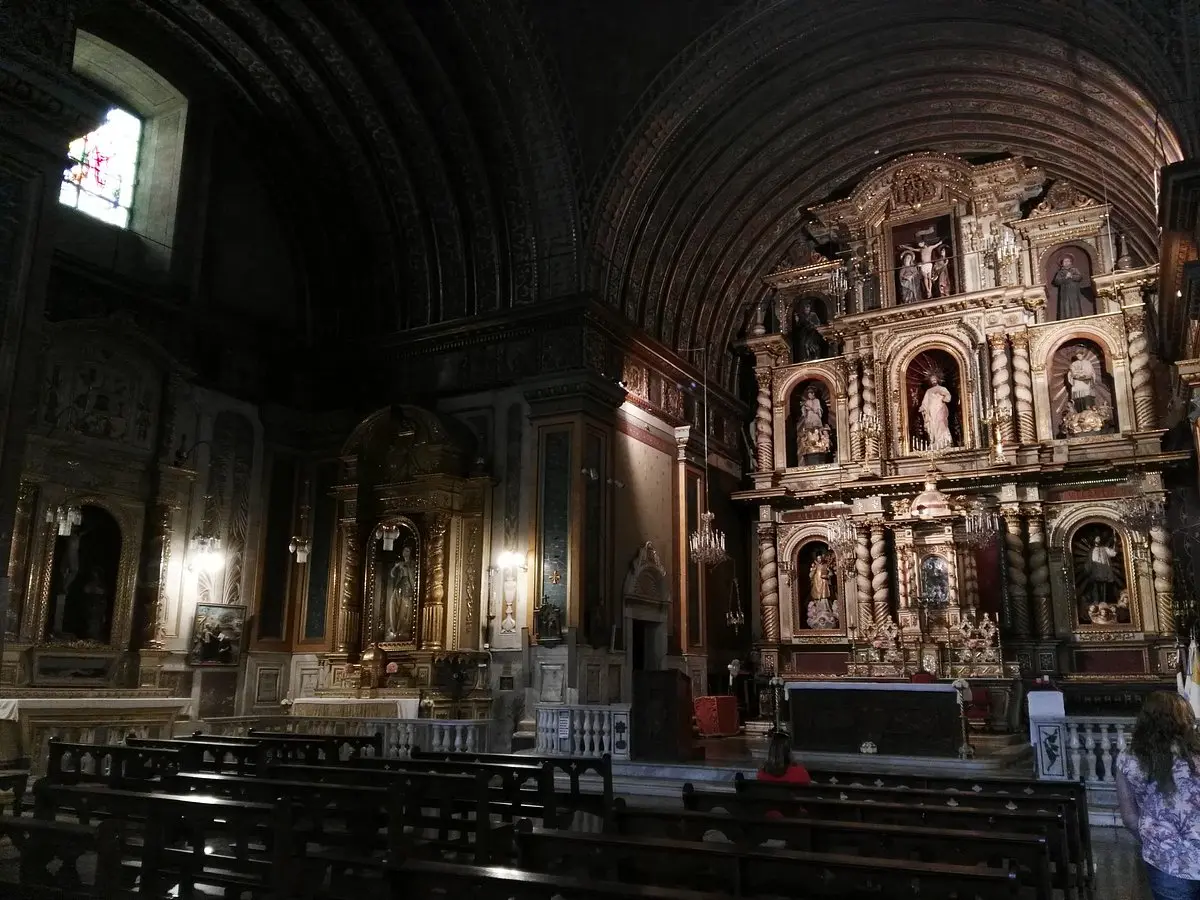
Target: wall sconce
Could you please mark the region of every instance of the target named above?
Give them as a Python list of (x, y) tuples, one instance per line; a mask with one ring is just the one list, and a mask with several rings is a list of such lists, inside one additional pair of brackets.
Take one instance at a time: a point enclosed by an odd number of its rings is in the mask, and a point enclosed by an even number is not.
[[(300, 508), (300, 517), (298, 533), (292, 537), (289, 543), (289, 552), (294, 554), (296, 563), (301, 565), (306, 563), (311, 551), (311, 540), (305, 536), (307, 532), (307, 522), (309, 507), (306, 501)], [(309, 484), (305, 481), (303, 497), (307, 498)]]
[(585, 468), (580, 469), (582, 475), (583, 475), (592, 481), (599, 481), (599, 473), (596, 468)]
[(221, 538), (217, 534), (213, 522), (213, 497), (207, 494), (204, 498), (205, 508), (202, 524), (189, 541), (188, 548), (188, 567), (191, 571), (198, 566), (203, 571), (213, 571), (220, 568), (223, 562)]
[(380, 526), (378, 534), (382, 542), (384, 551), (391, 551), (400, 533), (400, 529), (398, 525), (391, 523)]
[(57, 509), (47, 509), (45, 518), (46, 524), (55, 525), (59, 536), (67, 537), (71, 535), (73, 528), (82, 523), (82, 516), (81, 511), (78, 507), (66, 505), (57, 507)]
[(518, 568), (524, 571), (527, 569), (526, 555), (515, 551), (504, 551), (499, 554), (496, 563), (496, 568), (501, 570)]

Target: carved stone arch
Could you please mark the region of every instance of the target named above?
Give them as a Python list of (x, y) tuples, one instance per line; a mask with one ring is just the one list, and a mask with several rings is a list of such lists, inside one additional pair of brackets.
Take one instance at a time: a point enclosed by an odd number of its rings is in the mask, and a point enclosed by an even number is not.
[(1119, 313), (1101, 316), (1092, 316), (1048, 324), (1030, 330), (1030, 353), (1036, 409), (1037, 435), (1040, 441), (1056, 439), (1051, 406), (1049, 372), (1054, 356), (1063, 346), (1075, 341), (1083, 340), (1094, 344), (1105, 353), (1106, 374), (1112, 379), (1114, 413), (1119, 433), (1136, 430), (1136, 419), (1133, 404), (1132, 384), (1129, 376), (1126, 329), (1123, 317)]
[(776, 468), (786, 468), (788, 424), (791, 416), (791, 396), (797, 386), (808, 380), (820, 381), (827, 388), (831, 401), (830, 408), (827, 412), (828, 422), (836, 437), (837, 462), (848, 463), (850, 449), (846, 375), (839, 360), (823, 360), (804, 363), (776, 370), (772, 387), (773, 393), (773, 426), (774, 456)]
[(376, 411), (361, 422), (344, 442), (341, 455), (347, 466), (356, 467), (349, 480), (365, 479), (372, 484), (394, 483), (429, 474), (466, 475), (474, 461), (476, 438), (465, 423), (414, 405), (397, 404)]
[(626, 603), (644, 604), (658, 606), (665, 610), (669, 608), (671, 600), (670, 580), (668, 574), (651, 542), (646, 542), (640, 547), (632, 560), (623, 582), (622, 595)]
[(900, 456), (906, 453), (905, 436), (910, 434), (909, 407), (905, 394), (907, 373), (913, 362), (923, 353), (933, 350), (947, 353), (955, 362), (959, 369), (958, 402), (962, 419), (962, 443), (964, 448), (976, 448), (982, 445), (983, 438), (978, 423), (983, 412), (978, 396), (977, 383), (976, 349), (970, 334), (960, 327), (955, 333), (912, 338), (899, 353), (892, 352), (887, 356), (891, 360), (886, 371), (885, 389), (890, 397), (889, 410), (895, 420), (891, 429), (893, 453)]
[[(785, 640), (793, 639), (798, 632), (804, 631), (798, 618), (797, 600), (804, 593), (796, 589), (796, 580), (805, 576), (796, 569), (798, 558), (806, 546), (818, 542), (828, 545), (828, 521), (819, 521), (787, 526), (780, 530), (778, 541), (778, 557), (791, 570), (779, 580), (780, 590), (780, 619), (781, 637)], [(836, 611), (843, 628), (847, 621), (846, 581), (839, 572), (836, 579)]]
[(1145, 536), (1134, 532), (1122, 521), (1115, 501), (1101, 501), (1067, 509), (1049, 526), (1049, 539), (1052, 571), (1056, 573), (1052, 583), (1055, 596), (1056, 618), (1076, 631), (1081, 627), (1077, 617), (1075, 584), (1076, 574), (1072, 543), (1078, 531), (1090, 525), (1102, 525), (1112, 529), (1120, 540), (1125, 581), (1125, 588), (1128, 592), (1132, 621), (1124, 627), (1140, 629), (1143, 621), (1151, 621), (1152, 610), (1143, 608), (1143, 597), (1153, 603), (1152, 586), (1143, 583), (1145, 575), (1135, 563), (1136, 548), (1145, 543)]

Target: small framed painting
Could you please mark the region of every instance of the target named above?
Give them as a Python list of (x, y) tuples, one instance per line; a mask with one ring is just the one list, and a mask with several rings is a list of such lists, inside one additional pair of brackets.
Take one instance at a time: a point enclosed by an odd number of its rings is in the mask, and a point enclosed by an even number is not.
[(237, 666), (240, 660), (246, 611), (245, 605), (197, 604), (189, 651), (189, 663), (194, 666)]

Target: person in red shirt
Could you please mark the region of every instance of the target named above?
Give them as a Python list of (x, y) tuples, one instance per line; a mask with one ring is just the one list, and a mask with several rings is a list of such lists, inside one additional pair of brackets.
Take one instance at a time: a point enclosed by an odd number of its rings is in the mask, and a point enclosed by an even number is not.
[(757, 780), (767, 782), (807, 785), (811, 783), (810, 774), (804, 766), (792, 762), (791, 755), (792, 749), (788, 734), (781, 730), (773, 730), (769, 735), (769, 740), (766, 760), (757, 773)]

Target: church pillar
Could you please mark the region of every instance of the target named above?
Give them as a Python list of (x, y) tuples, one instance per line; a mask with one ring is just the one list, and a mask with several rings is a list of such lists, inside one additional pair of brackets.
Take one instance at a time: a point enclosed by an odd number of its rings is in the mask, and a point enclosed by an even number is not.
[(1031, 635), (1027, 588), (1025, 543), (1019, 507), (1011, 505), (1003, 507), (1002, 512), (1006, 528), (1005, 542), (1007, 565), (1007, 585), (1011, 619), (1008, 624), (1014, 636), (1027, 639)]
[(1173, 556), (1170, 541), (1170, 535), (1163, 524), (1155, 524), (1149, 531), (1152, 577), (1159, 633), (1173, 636), (1176, 632), (1173, 589)]
[[(1014, 442), (1014, 427), (1012, 417), (1013, 408), (1012, 397), (1011, 375), (1006, 334), (999, 332), (987, 336), (991, 352), (991, 370), (993, 401), (993, 413), (996, 417), (996, 426), (1000, 439), (1004, 443), (1010, 445)], [(996, 443), (994, 434), (992, 443)]]
[(1020, 444), (1030, 444), (1036, 442), (1035, 417), (1034, 412), (1032, 375), (1028, 347), (1028, 336), (1024, 331), (1011, 335), (1012, 349), (1012, 364), (1015, 386), (1017, 430), (1017, 437)]
[(859, 361), (857, 356), (847, 356), (846, 361), (848, 404), (850, 436), (851, 443), (850, 450), (850, 460), (857, 461), (862, 459), (863, 453), (861, 423), (861, 387), (859, 371)]
[(878, 459), (880, 455), (881, 423), (876, 402), (874, 359), (871, 354), (865, 354), (861, 357), (862, 367), (861, 398), (862, 406), (860, 426), (863, 433), (864, 458), (868, 460)]
[(1054, 639), (1054, 626), (1050, 584), (1050, 574), (1044, 522), (1040, 506), (1025, 507), (1028, 529), (1028, 563), (1029, 579), (1028, 586), (1036, 632), (1038, 639)]
[(872, 608), (870, 535), (867, 529), (858, 529), (855, 553), (856, 594), (858, 605), (859, 630), (863, 630), (874, 621)]
[(338, 593), (339, 605), (335, 636), (335, 652), (353, 655), (360, 650), (362, 591), (360, 540), (358, 525), (354, 518), (339, 522), (342, 563), (341, 569), (342, 579)]
[(759, 545), (760, 604), (762, 640), (766, 643), (778, 643), (780, 639), (779, 606), (779, 588), (777, 570), (776, 528), (774, 522), (759, 522), (757, 530)]
[(1144, 308), (1138, 307), (1125, 309), (1125, 318), (1128, 341), (1129, 369), (1132, 389), (1137, 431), (1151, 431), (1155, 426), (1155, 407), (1153, 393), (1151, 363), (1145, 323), (1146, 315)]
[(755, 422), (756, 426), (755, 435), (756, 467), (759, 472), (771, 472), (775, 468), (773, 444), (772, 368), (758, 365), (755, 369), (758, 388), (756, 402)]
[(430, 582), (429, 603), (423, 608), (421, 638), (423, 649), (441, 649), (445, 646), (446, 594), (446, 568), (445, 564), (447, 531), (450, 519), (444, 512), (432, 515), (429, 528), (429, 574)]
[(4, 610), (9, 601), (8, 566), (25, 452), (25, 434), (36, 391), (46, 285), (53, 248), (53, 224), (68, 142), (98, 124), (106, 107), (104, 100), (73, 80), (69, 71), (74, 45), (74, 4), (67, 2), (49, 4), (19, 0), (8, 0), (0, 5), (0, 161), (0, 623), (8, 620)]
[(875, 623), (883, 623), (890, 615), (890, 591), (885, 532), (881, 522), (871, 523), (870, 531), (871, 582), (872, 598), (872, 618)]

